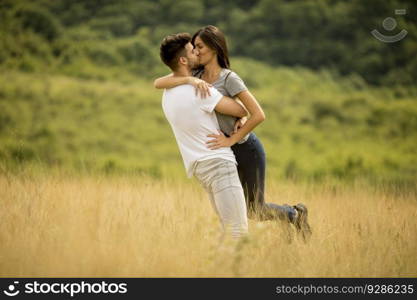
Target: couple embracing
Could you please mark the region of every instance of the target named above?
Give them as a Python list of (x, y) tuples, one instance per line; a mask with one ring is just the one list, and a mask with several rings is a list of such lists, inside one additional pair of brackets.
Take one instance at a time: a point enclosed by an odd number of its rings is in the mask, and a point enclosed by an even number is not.
[(217, 27), (209, 25), (198, 30), (192, 37), (186, 33), (173, 34), (164, 38), (160, 47), (160, 59), (172, 70), (172, 74), (156, 79), (154, 83), (155, 87), (164, 90), (162, 104), (165, 115), (171, 126), (181, 153), (188, 177), (195, 176), (209, 194), (211, 203), (219, 218), (225, 232), (236, 239), (248, 233), (248, 217), (259, 221), (272, 220), (279, 220), (292, 223), (306, 241), (310, 236), (311, 230), (307, 220), (307, 207), (300, 203), (294, 206), (265, 203), (265, 169), (266, 165), (265, 154), (262, 144), (258, 138), (252, 131), (256, 126), (265, 120), (265, 115), (257, 100), (250, 92), (241, 78), (231, 70), (225, 36)]

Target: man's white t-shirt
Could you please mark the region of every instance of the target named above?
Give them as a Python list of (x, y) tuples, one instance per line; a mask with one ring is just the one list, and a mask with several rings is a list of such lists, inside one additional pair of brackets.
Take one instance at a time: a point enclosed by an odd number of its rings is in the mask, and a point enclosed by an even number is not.
[(171, 126), (181, 153), (188, 177), (192, 177), (194, 168), (196, 162), (210, 159), (219, 158), (231, 161), (236, 163), (235, 157), (230, 147), (223, 147), (218, 149), (212, 150), (208, 148), (206, 142), (211, 139), (207, 134), (218, 134), (219, 126), (214, 109), (223, 96), (214, 88), (210, 88), (210, 96), (203, 99), (196, 95), (195, 88), (191, 85), (181, 85), (173, 88), (164, 90), (162, 101), (162, 105), (165, 115)]

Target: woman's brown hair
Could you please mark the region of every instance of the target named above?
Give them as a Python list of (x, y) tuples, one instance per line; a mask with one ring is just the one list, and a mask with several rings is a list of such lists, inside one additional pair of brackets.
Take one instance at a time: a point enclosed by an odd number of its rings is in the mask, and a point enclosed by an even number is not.
[(230, 64), (228, 54), (228, 50), (225, 36), (218, 28), (212, 25), (208, 25), (200, 29), (194, 34), (192, 38), (191, 42), (195, 47), (195, 38), (200, 37), (203, 42), (210, 48), (215, 51), (217, 55), (217, 59), (220, 67), (230, 69)]

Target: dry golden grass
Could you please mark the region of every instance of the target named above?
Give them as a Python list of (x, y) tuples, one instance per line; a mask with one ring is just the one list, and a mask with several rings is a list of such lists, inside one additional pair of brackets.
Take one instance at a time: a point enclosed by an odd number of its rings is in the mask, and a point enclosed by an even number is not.
[(195, 180), (185, 181), (156, 180), (140, 177), (113, 177), (30, 174), (13, 175), (6, 173), (0, 175), (0, 277), (256, 277), (417, 277), (417, 198), (415, 194), (402, 191), (391, 193), (365, 185), (351, 185), (274, 183), (270, 180), (267, 193), (270, 202), (293, 204), (302, 201), (310, 208), (310, 219), (314, 232), (311, 241), (306, 244), (296, 237), (289, 243), (286, 227), (280, 223), (250, 221), (250, 237), (236, 244), (227, 241), (219, 247), (219, 222), (204, 191)]

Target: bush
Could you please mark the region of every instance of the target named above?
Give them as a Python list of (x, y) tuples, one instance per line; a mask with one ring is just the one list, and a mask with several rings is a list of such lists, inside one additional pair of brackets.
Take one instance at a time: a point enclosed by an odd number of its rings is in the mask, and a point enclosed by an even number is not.
[(121, 64), (122, 60), (122, 58), (117, 51), (113, 49), (110, 45), (94, 43), (86, 47), (85, 51), (87, 55), (90, 59), (93, 62), (99, 65), (117, 65)]
[(336, 106), (332, 104), (323, 102), (316, 102), (312, 104), (312, 109), (315, 120), (319, 122), (325, 118), (333, 118), (339, 122), (343, 122), (345, 118)]
[(23, 29), (28, 29), (44, 37), (46, 40), (51, 41), (57, 39), (60, 35), (61, 31), (61, 27), (59, 21), (50, 13), (46, 10), (32, 5), (33, 6), (26, 6), (18, 7), (15, 12), (15, 15), (21, 23)]
[(132, 21), (128, 18), (123, 16), (116, 17), (110, 17), (102, 19), (93, 19), (90, 24), (91, 28), (94, 30), (102, 31), (106, 31), (110, 32), (114, 36), (124, 36), (131, 35), (133, 30), (133, 25)]
[(15, 123), (13, 111), (11, 106), (4, 103), (0, 102), (0, 134), (4, 132), (6, 132), (7, 129), (15, 125)]
[(35, 151), (30, 147), (23, 144), (19, 145), (13, 145), (8, 148), (9, 156), (12, 160), (13, 162), (18, 163), (22, 163), (30, 161), (34, 159), (35, 157)]
[(162, 64), (157, 57), (157, 50), (153, 47), (145, 40), (139, 36), (134, 38), (121, 41), (117, 46), (117, 50), (129, 65), (131, 70), (136, 70), (143, 75), (150, 75), (155, 68), (159, 65)]

